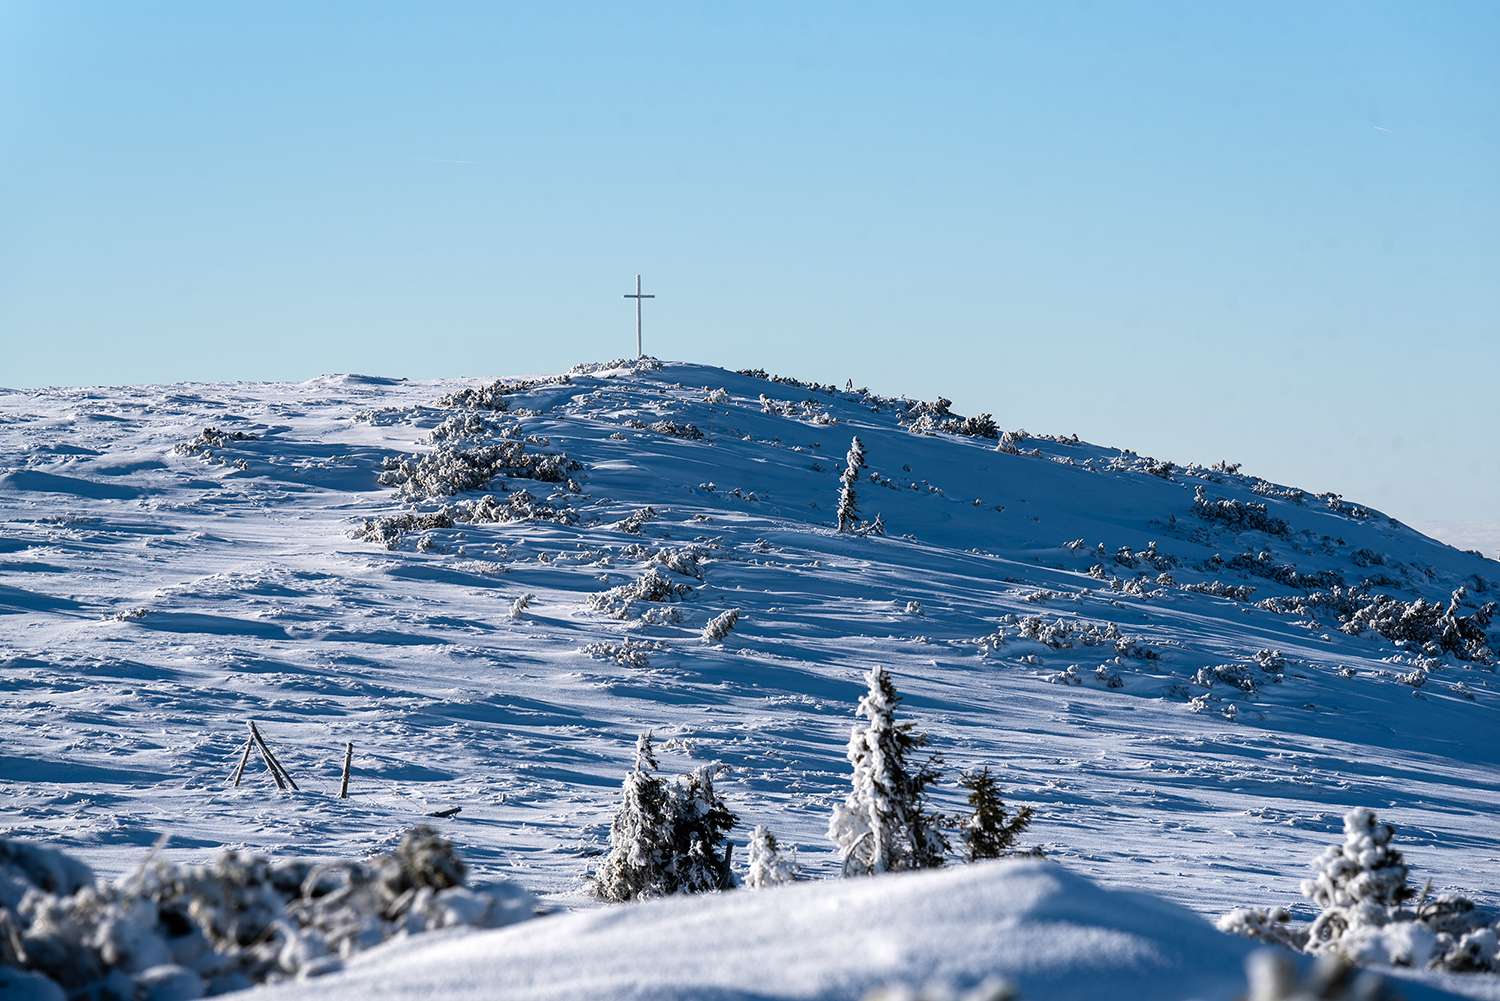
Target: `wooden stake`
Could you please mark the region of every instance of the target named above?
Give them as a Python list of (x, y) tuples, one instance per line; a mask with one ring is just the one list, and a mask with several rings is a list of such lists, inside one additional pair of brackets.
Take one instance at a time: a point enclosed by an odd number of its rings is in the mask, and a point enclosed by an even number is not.
[(253, 746), (253, 738), (247, 738), (245, 747), (233, 780), (233, 787), (239, 786)]
[(346, 799), (348, 796), (348, 789), (350, 776), (351, 772), (353, 745), (352, 741), (346, 743), (346, 753), (344, 763), (340, 790), (338, 799)]
[(258, 729), (254, 721), (248, 721), (251, 733), (259, 748), (279, 787), (284, 789), (289, 785), (294, 791), (301, 791), (271, 751)]

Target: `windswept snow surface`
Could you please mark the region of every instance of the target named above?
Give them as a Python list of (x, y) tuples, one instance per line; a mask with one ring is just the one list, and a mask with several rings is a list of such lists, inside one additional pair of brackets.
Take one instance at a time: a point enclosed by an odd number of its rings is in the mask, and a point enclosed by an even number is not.
[[(1359, 506), (1296, 493), (1243, 474), (1176, 467), (1066, 437), (1026, 437), (1010, 455), (989, 439), (907, 431), (899, 402), (673, 363), (603, 367), (505, 395), (508, 413), (438, 406), (440, 397), (484, 383), (333, 376), (302, 383), (0, 391), (0, 829), (77, 853), (106, 875), (131, 869), (162, 830), (174, 836), (168, 857), (202, 861), (222, 847), (334, 857), (365, 854), (445, 807), (463, 811), (439, 822), (480, 876), (512, 876), (559, 908), (588, 905), (578, 877), (606, 847), (618, 789), (640, 730), (655, 729), (666, 772), (720, 758), (734, 769), (716, 784), (740, 817), (739, 845), (763, 822), (816, 879), (838, 873), (825, 824), (847, 788), (846, 740), (869, 664), (888, 666), (914, 720), (953, 769), (991, 766), (1009, 803), (1037, 809), (1026, 841), (1103, 885), (1146, 888), (1211, 917), (1237, 905), (1295, 903), (1310, 860), (1340, 836), (1344, 810), (1366, 804), (1394, 825), (1414, 875), (1496, 907), (1498, 693), (1489, 667), (1448, 657), (1432, 662), (1371, 632), (1347, 636), (1330, 610), (1279, 613), (1254, 603), (1371, 579), (1376, 592), (1443, 602), (1463, 584), (1471, 607), (1493, 598), (1500, 568)], [(500, 476), (482, 490), (424, 500), (421, 512), (490, 495), (507, 505), (524, 489), (561, 520), (473, 523), (407, 532), (387, 548), (349, 533), (406, 507), (378, 478), (387, 457), (514, 441), (581, 462), (570, 484)], [(856, 485), (861, 518), (884, 517), (886, 537), (835, 533), (839, 478), (852, 435), (863, 440), (868, 468)], [(303, 792), (280, 792), (256, 761), (239, 789), (227, 787), (253, 718)], [(1265, 503), (1275, 535), (1195, 514), (1194, 487), (1211, 500)], [(589, 598), (638, 580), (650, 569), (692, 590), (671, 603)], [(1021, 637), (1027, 616), (1070, 623), (1071, 647)], [(705, 624), (730, 608), (742, 613), (720, 644), (701, 640)], [(336, 799), (345, 741), (356, 746), (349, 800)], [(1214, 583), (1256, 589), (1248, 602), (1185, 589)], [(937, 806), (959, 810), (959, 788), (947, 783)], [(1085, 645), (1113, 625), (1124, 639)]]
[(763, 891), (670, 899), (537, 921), (492, 933), (429, 936), (386, 947), (357, 960), (344, 976), (265, 991), (265, 1001), (362, 1001), (366, 999), (515, 999), (519, 1001), (614, 1001), (623, 997), (663, 1001), (757, 1001), (768, 998), (858, 1001), (880, 987), (972, 989), (989, 978), (1004, 977), (1024, 999), (1146, 1001), (1235, 997), (1245, 991), (1244, 959), (1255, 943), (1222, 935), (1189, 911), (1152, 895), (1106, 890), (1047, 862), (991, 862), (949, 871), (798, 885)]

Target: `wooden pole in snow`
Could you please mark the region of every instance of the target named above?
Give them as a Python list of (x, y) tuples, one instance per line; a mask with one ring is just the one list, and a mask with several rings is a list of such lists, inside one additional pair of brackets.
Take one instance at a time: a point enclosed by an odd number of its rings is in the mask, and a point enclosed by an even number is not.
[(239, 786), (251, 752), (254, 741), (253, 738), (247, 738), (245, 747), (233, 780), (233, 787)]
[(251, 733), (259, 748), (279, 787), (284, 789), (289, 785), (293, 790), (300, 791), (300, 789), (271, 751), (258, 729), (254, 721), (248, 721)]
[(346, 799), (348, 795), (348, 789), (351, 770), (353, 745), (352, 741), (347, 743), (340, 790), (338, 799)]

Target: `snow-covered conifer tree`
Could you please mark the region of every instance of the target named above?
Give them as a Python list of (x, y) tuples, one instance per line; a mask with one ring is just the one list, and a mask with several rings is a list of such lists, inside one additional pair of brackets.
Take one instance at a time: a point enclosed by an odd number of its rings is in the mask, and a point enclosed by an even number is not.
[(853, 767), (852, 787), (843, 804), (835, 808), (827, 833), (842, 852), (845, 876), (942, 866), (948, 843), (938, 828), (939, 816), (927, 810), (928, 789), (940, 776), (941, 757), (934, 755), (919, 764), (910, 760), (912, 753), (928, 744), (927, 734), (912, 735), (913, 723), (895, 723), (895, 712), (901, 700), (887, 671), (877, 665), (867, 674), (868, 692), (861, 699), (857, 711), (869, 721), (852, 727), (847, 755)]
[(718, 761), (698, 767), (680, 778), (670, 789), (670, 804), (672, 825), (671, 854), (667, 867), (669, 892), (703, 892), (733, 888), (735, 881), (730, 868), (732, 846), (725, 837), (738, 820), (713, 789), (713, 778), (728, 768)]
[(854, 487), (859, 478), (861, 469), (865, 467), (865, 450), (859, 438), (854, 436), (846, 458), (846, 468), (841, 477), (841, 485), (838, 510), (838, 532), (848, 532), (856, 530), (860, 524), (856, 493)]
[(635, 765), (623, 781), (621, 805), (611, 828), (611, 850), (590, 880), (597, 897), (617, 901), (730, 888), (735, 884), (730, 869), (730, 846), (724, 837), (738, 820), (714, 791), (713, 778), (726, 767), (716, 762), (699, 767), (671, 784), (653, 774), (659, 767), (652, 748), (652, 735), (649, 731), (638, 738)]
[(981, 771), (961, 773), (960, 784), (969, 791), (967, 801), (972, 809), (971, 815), (962, 822), (961, 835), (965, 845), (966, 860), (970, 862), (1001, 857), (1010, 851), (1020, 833), (1026, 829), (1033, 814), (1032, 807), (1024, 807), (1008, 818), (998, 784), (986, 765)]
[(649, 730), (638, 738), (634, 768), (626, 775), (622, 787), (622, 801), (611, 828), (611, 850), (592, 879), (596, 894), (606, 900), (623, 901), (641, 897), (661, 896), (671, 892), (665, 867), (669, 858), (673, 841), (669, 792), (665, 782), (654, 774), (659, 767), (652, 748), (652, 734)]
[(749, 846), (749, 869), (745, 882), (746, 888), (757, 889), (771, 887), (794, 881), (797, 867), (794, 853), (791, 859), (782, 858), (776, 838), (764, 824), (755, 828)]
[(1325, 909), (1311, 927), (1311, 944), (1328, 943), (1341, 938), (1350, 928), (1360, 925), (1385, 925), (1392, 913), (1413, 896), (1415, 891), (1407, 884), (1408, 870), (1400, 851), (1390, 846), (1395, 828), (1378, 822), (1373, 811), (1365, 807), (1356, 807), (1344, 817), (1345, 844), (1329, 846), (1314, 863), (1315, 878), (1303, 881), (1302, 893)]

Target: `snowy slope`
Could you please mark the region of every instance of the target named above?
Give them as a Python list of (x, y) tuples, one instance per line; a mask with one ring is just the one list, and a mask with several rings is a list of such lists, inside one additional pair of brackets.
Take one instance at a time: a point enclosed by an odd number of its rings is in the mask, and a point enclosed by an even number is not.
[[(864, 669), (884, 663), (949, 766), (998, 769), (1008, 802), (1036, 807), (1030, 838), (1067, 866), (1109, 885), (1148, 888), (1210, 917), (1239, 904), (1294, 903), (1307, 861), (1337, 836), (1346, 807), (1369, 804), (1395, 825), (1416, 875), (1495, 906), (1497, 722), (1493, 672), (1450, 656), (1430, 661), (1373, 633), (1346, 635), (1329, 609), (1276, 612), (1255, 603), (1306, 595), (1309, 581), (1373, 582), (1378, 592), (1444, 602), (1462, 584), (1478, 606), (1497, 565), (1439, 544), (1373, 511), (1289, 491), (1236, 473), (1174, 467), (1070, 438), (1025, 438), (1007, 455), (990, 439), (904, 428), (898, 402), (680, 364), (598, 369), (508, 395), (508, 413), (437, 406), (438, 399), (482, 380), (422, 383), (341, 375), (295, 385), (235, 384), (3, 392), (0, 396), (0, 739), (0, 826), (77, 852), (103, 873), (125, 871), (164, 829), (170, 857), (200, 859), (225, 845), (326, 856), (366, 853), (433, 811), (459, 805), (462, 814), (439, 822), (481, 874), (514, 876), (558, 906), (586, 906), (577, 877), (606, 845), (616, 792), (639, 730), (655, 728), (669, 769), (720, 758), (735, 769), (720, 785), (744, 826), (768, 823), (815, 877), (838, 870), (823, 829), (849, 774), (843, 751)], [(430, 452), (433, 429), (474, 415), (490, 422), (470, 444), (534, 437), (525, 449), (571, 456), (574, 484), (498, 479), (484, 491), (424, 501), (419, 510), (526, 490), (575, 520), (469, 524), (407, 533), (390, 549), (348, 534), (404, 506), (377, 478), (387, 457)], [(640, 578), (650, 560), (697, 546), (702, 579), (661, 571), (694, 590), (667, 613), (616, 619), (589, 607), (589, 597)], [(832, 529), (843, 455), (856, 433), (869, 453), (858, 495), (863, 517), (883, 516), (889, 535), (855, 538)], [(227, 789), (249, 719), (256, 719), (304, 791), (278, 792), (262, 771)], [(1057, 648), (1019, 634), (1032, 615), (1119, 630), (1127, 642)], [(1275, 534), (1209, 520), (1193, 505), (1196, 486), (1209, 502), (1265, 503)], [(722, 646), (698, 640), (707, 619), (730, 607), (744, 614)], [(345, 740), (356, 744), (350, 800), (334, 799)], [(1257, 589), (1247, 602), (1184, 589), (1215, 583)], [(650, 429), (666, 421), (701, 429), (697, 441)], [(627, 639), (654, 645), (616, 659), (598, 656)], [(650, 505), (658, 515), (630, 534), (624, 519)], [(1211, 689), (1198, 672), (1230, 664)]]

